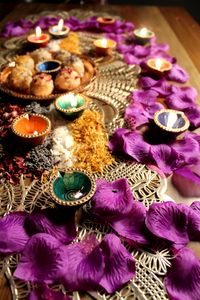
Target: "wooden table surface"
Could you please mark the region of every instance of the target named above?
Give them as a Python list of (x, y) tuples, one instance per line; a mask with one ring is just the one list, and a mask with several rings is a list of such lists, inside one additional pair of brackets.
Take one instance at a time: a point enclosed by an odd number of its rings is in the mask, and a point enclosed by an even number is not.
[[(168, 7), (146, 6), (108, 6), (89, 6), (85, 5), (81, 6), (76, 6), (64, 4), (47, 4), (37, 3), (27, 4), (23, 3), (19, 4), (13, 3), (0, 3), (0, 31), (6, 22), (18, 20), (30, 14), (35, 14), (45, 10), (69, 10), (73, 8), (90, 9), (99, 13), (103, 11), (120, 15), (127, 20), (133, 22), (138, 27), (146, 27), (153, 30), (157, 37), (158, 42), (167, 42), (170, 46), (170, 54), (176, 57), (179, 64), (181, 66), (190, 74), (190, 81), (186, 84), (191, 85), (197, 89), (200, 95), (200, 50), (200, 27), (196, 21), (192, 18), (186, 10), (180, 7)], [(0, 281), (0, 300), (10, 300), (11, 296), (8, 284), (3, 277)], [(191, 202), (192, 200), (185, 199), (178, 194), (171, 185), (169, 185), (168, 194), (178, 202)], [(197, 100), (200, 101), (200, 96)]]

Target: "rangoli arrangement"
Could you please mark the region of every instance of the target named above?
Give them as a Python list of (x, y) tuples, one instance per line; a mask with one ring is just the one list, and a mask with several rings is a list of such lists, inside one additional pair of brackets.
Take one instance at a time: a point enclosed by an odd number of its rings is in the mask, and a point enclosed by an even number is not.
[(164, 194), (166, 187), (166, 176), (175, 172), (195, 185), (199, 184), (197, 168), (199, 164), (200, 136), (192, 131), (200, 126), (200, 109), (195, 102), (198, 92), (192, 87), (185, 85), (189, 76), (168, 53), (168, 44), (157, 44), (155, 33), (145, 28), (137, 30), (133, 24), (122, 20), (116, 16), (99, 16), (92, 13), (73, 10), (69, 12), (45, 12), (41, 15), (33, 15), (14, 23), (8, 23), (0, 34), (6, 39), (1, 53), (0, 88), (2, 95), (0, 106), (0, 175), (1, 179), (0, 192), (0, 266), (10, 282), (13, 299), (56, 299), (108, 299), (112, 300), (175, 299), (200, 299), (200, 261), (188, 246), (191, 241), (198, 241), (200, 233), (200, 202), (194, 202), (189, 206), (166, 201)]

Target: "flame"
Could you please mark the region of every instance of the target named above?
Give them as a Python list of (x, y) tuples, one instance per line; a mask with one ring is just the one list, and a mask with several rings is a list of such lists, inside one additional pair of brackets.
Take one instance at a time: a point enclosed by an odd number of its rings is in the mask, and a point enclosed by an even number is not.
[(57, 26), (58, 31), (62, 31), (64, 23), (64, 20), (62, 19), (60, 19)]
[(38, 26), (37, 25), (35, 32), (36, 37), (39, 38), (41, 36), (41, 32), (42, 32), (40, 27)]
[(158, 58), (156, 59), (155, 60), (155, 67), (157, 70), (161, 70), (162, 66), (162, 59)]
[(102, 47), (106, 48), (107, 46), (107, 39), (103, 38), (101, 41), (101, 47)]
[(77, 100), (74, 94), (73, 93), (69, 93), (67, 97), (69, 101), (69, 102), (71, 105), (71, 107), (76, 107), (77, 103)]
[(140, 36), (146, 37), (145, 36), (147, 35), (148, 29), (144, 27), (144, 29), (143, 27), (140, 31)]
[(178, 117), (176, 113), (172, 111), (171, 111), (168, 116), (167, 125), (166, 123), (167, 127), (168, 127), (172, 128), (176, 121), (177, 121)]

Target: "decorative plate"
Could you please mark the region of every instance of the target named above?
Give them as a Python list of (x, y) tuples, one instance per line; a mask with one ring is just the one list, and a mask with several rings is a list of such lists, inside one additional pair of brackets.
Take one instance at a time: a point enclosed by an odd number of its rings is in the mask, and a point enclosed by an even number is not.
[[(61, 93), (55, 92), (47, 96), (36, 96), (34, 95), (21, 93), (9, 88), (4, 84), (0, 83), (0, 91), (8, 95), (22, 100), (39, 101), (51, 100), (56, 98), (66, 93)], [(89, 63), (92, 65), (93, 69), (93, 74), (86, 73), (85, 74), (82, 80), (82, 82), (80, 86), (75, 89), (70, 91), (71, 92), (77, 93), (82, 92), (89, 87), (92, 82), (96, 78), (97, 74), (97, 67), (94, 61), (91, 59), (87, 57), (82, 55), (83, 56), (80, 56), (84, 64)], [(4, 66), (1, 71), (6, 67)], [(89, 76), (87, 75), (88, 74), (89, 74)]]

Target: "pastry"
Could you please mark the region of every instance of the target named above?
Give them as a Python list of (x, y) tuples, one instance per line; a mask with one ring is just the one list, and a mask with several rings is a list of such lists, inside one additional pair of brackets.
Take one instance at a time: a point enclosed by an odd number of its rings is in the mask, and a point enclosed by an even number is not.
[(48, 74), (44, 73), (40, 73), (35, 75), (34, 74), (30, 89), (31, 94), (35, 95), (36, 96), (47, 96), (51, 94), (53, 92), (54, 86), (52, 78), (52, 76)]
[(64, 50), (62, 50), (58, 51), (57, 53), (55, 53), (54, 57), (55, 59), (60, 61), (62, 64), (66, 64), (69, 60), (71, 56), (71, 55), (68, 51)]
[(17, 66), (13, 68), (12, 69), (10, 74), (8, 77), (8, 83), (9, 87), (15, 90), (21, 91), (21, 92), (29, 94), (30, 90), (30, 85), (32, 81), (32, 74), (31, 70), (28, 69), (21, 66)]
[(21, 56), (17, 56), (17, 58), (15, 60), (16, 66), (21, 66), (30, 70), (31, 70), (32, 74), (34, 71), (35, 64), (33, 58), (29, 55), (19, 55)]
[(62, 69), (61, 70), (57, 75), (55, 79), (55, 88), (60, 91), (68, 91), (72, 90), (76, 88), (80, 85), (80, 76), (75, 70), (70, 67), (66, 67)]
[(41, 49), (38, 49), (30, 53), (30, 54), (33, 59), (35, 63), (36, 64), (43, 61), (48, 60), (52, 60), (52, 55), (48, 50), (44, 48), (39, 48)]

